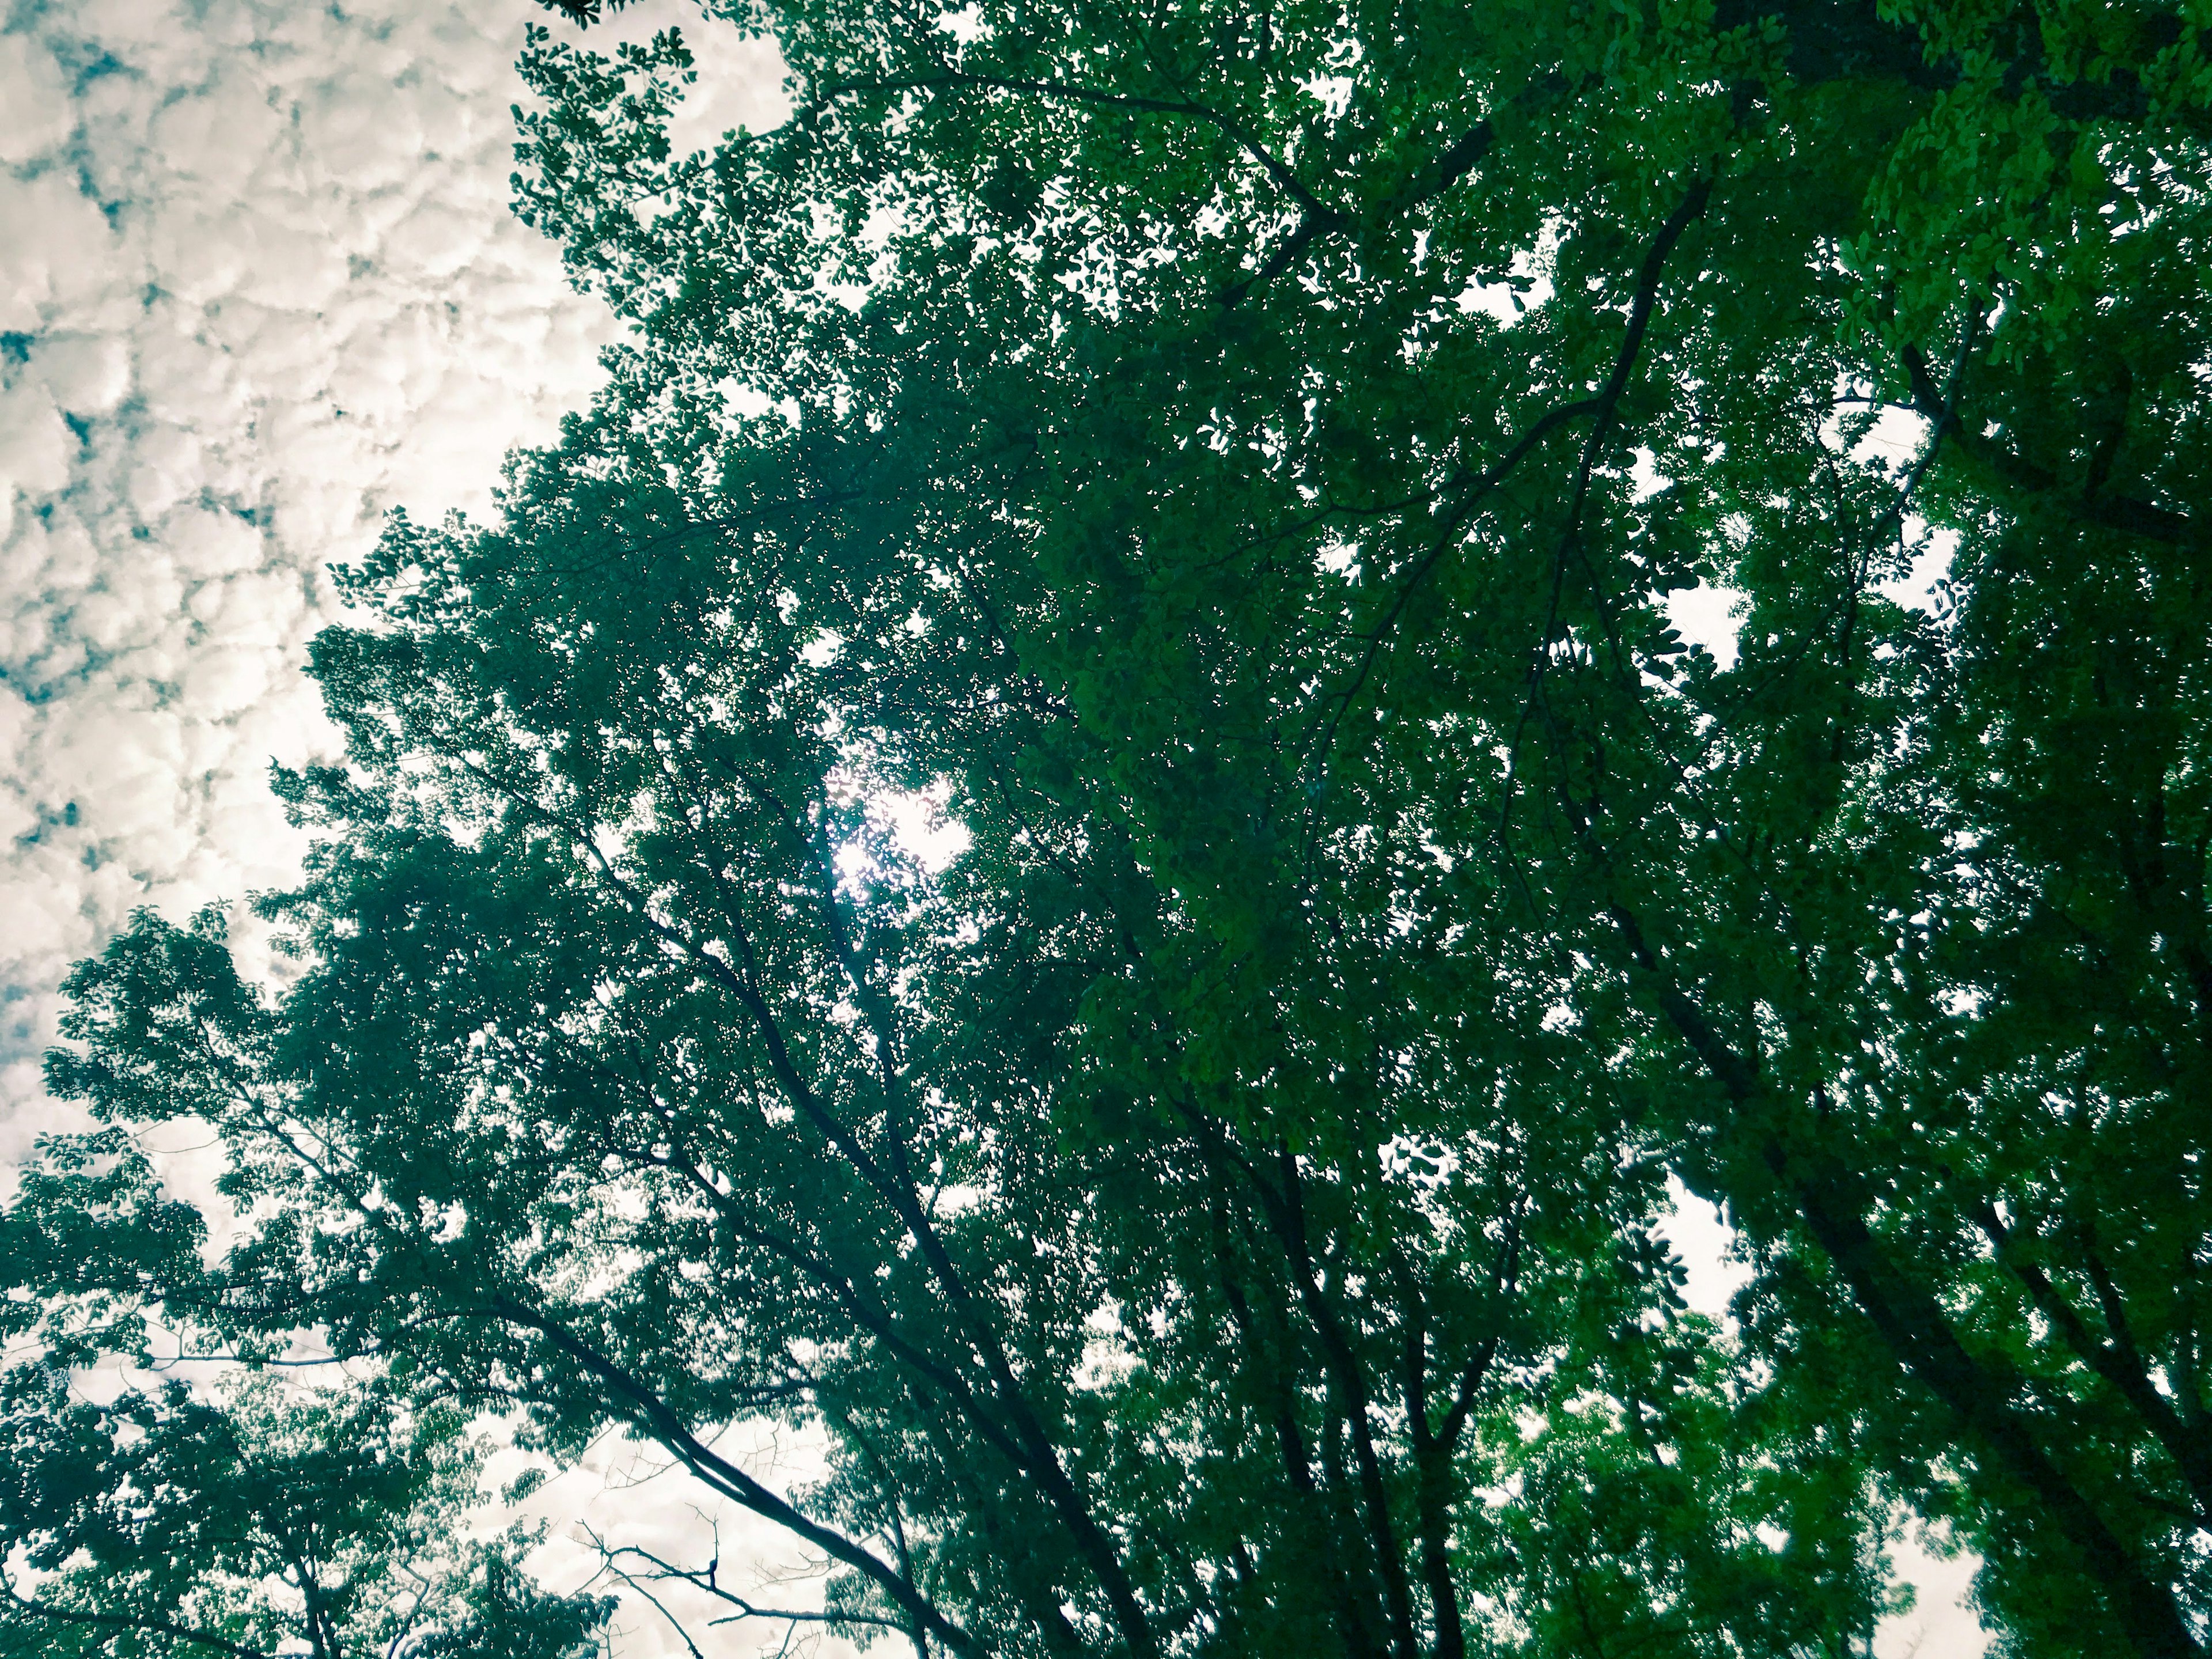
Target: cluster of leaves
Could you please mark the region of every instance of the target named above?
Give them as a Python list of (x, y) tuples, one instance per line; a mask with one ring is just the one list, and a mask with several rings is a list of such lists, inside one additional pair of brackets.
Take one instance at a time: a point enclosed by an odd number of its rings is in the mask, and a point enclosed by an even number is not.
[[(969, 1655), (1844, 1655), (1899, 1601), (1883, 1550), (1900, 1502), (1982, 1553), (1981, 1607), (2018, 1654), (2198, 1656), (2211, 1610), (2212, 1435), (2203, 1398), (2208, 966), (2203, 409), (2208, 18), (2075, 0), (1331, 5), (798, 0), (725, 11), (781, 46), (794, 114), (684, 157), (665, 129), (693, 65), (674, 33), (603, 58), (532, 31), (518, 205), (635, 326), (595, 406), (511, 466), (497, 526), (393, 524), (312, 659), (348, 753), (276, 784), (319, 840), (302, 886), (258, 902), (299, 959), (280, 995), (241, 982), (215, 912), (181, 927), (149, 915), (77, 973), (52, 1085), (118, 1127), (191, 1117), (221, 1136), (236, 1231), (207, 1268), (191, 1218), (112, 1178), (117, 1141), (56, 1143), (13, 1208), (27, 1289), (57, 1343), (158, 1312), (250, 1351), (301, 1325), (434, 1391), (508, 1410), (556, 1456), (617, 1423), (819, 1553), (835, 1626)], [(1731, 1335), (1686, 1311), (1657, 1224), (1671, 1176), (1728, 1208), (1758, 1267)], [(777, 1491), (715, 1449), (717, 1426), (765, 1414), (823, 1436), (830, 1473), (809, 1492)], [(1672, 606), (1699, 586), (1741, 595), (1733, 654), (1685, 645)], [(927, 862), (896, 830), (898, 802), (957, 821), (959, 856)], [(1943, 605), (1901, 605), (1893, 584), (1948, 549)], [(1919, 440), (1902, 463), (1869, 441), (1904, 422)]]
[(461, 1522), (475, 1504), (483, 1452), (454, 1407), (410, 1407), (383, 1386), (309, 1392), (240, 1373), (214, 1396), (176, 1381), (93, 1401), (52, 1364), (19, 1364), (0, 1372), (0, 1541), (9, 1553), (0, 1652), (50, 1656), (129, 1654), (151, 1659), (218, 1653), (245, 1659), (294, 1652), (334, 1659), (344, 1655), (561, 1659), (593, 1650), (610, 1607), (602, 1597), (547, 1595), (520, 1569), (533, 1534), (519, 1528), (488, 1540), (466, 1538)]

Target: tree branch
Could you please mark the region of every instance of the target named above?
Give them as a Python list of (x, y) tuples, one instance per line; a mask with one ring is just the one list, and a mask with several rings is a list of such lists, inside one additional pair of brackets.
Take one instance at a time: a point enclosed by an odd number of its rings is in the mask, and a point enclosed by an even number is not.
[(1646, 332), (1667, 258), (1691, 222), (1702, 215), (1713, 187), (1711, 178), (1700, 179), (1656, 234), (1641, 264), (1623, 340), (1607, 381), (1595, 395), (1554, 406), (1527, 429), (1497, 462), (1462, 485), (1460, 500), (1446, 514), (1441, 532), (1401, 583), (1399, 590), (1369, 638), (1367, 648), (1313, 751), (1324, 758), (1333, 750), (1338, 727), (1370, 676), (1384, 641), (1393, 634), (1415, 592), (1451, 548), (1484, 498), (1551, 432), (1586, 416), (1594, 417), (1593, 430), (1583, 448), (1568, 535), (1576, 533), (1598, 447), (1611, 426), (1614, 410), (1628, 383)]
[(2202, 1438), (2181, 1420), (2173, 1403), (2154, 1387), (2132, 1341), (2116, 1288), (2092, 1251), (2084, 1247), (2089, 1273), (2097, 1290), (2112, 1341), (2099, 1341), (2064, 1293), (2022, 1249), (2013, 1230), (2007, 1228), (1993, 1205), (1984, 1200), (1971, 1212), (2005, 1265), (2028, 1290), (2035, 1304), (2062, 1333), (2069, 1348), (2126, 1399), (2179, 1466), (2197, 1500), (2199, 1527), (2212, 1527), (2212, 1460)]
[(899, 1607), (960, 1653), (981, 1656), (983, 1650), (975, 1638), (946, 1618), (919, 1589), (870, 1550), (811, 1518), (701, 1441), (659, 1395), (551, 1317), (502, 1296), (495, 1297), (490, 1311), (507, 1323), (534, 1331), (607, 1387), (631, 1408), (634, 1420), (708, 1484), (861, 1573), (884, 1590)]
[(1948, 429), (1960, 452), (2015, 490), (2049, 503), (2064, 516), (2078, 522), (2179, 547), (2194, 549), (2203, 544), (2203, 529), (2193, 518), (2136, 497), (2081, 493), (2062, 489), (2056, 475), (1970, 428), (1936, 386), (1925, 359), (1916, 346), (1907, 345), (1901, 353), (1910, 374), (1914, 409), (1937, 425), (1937, 436)]
[[(1893, 1270), (1836, 1170), (1795, 1157), (1771, 1131), (1759, 1140), (1759, 1155), (1778, 1185), (1792, 1197), (1807, 1225), (1898, 1361), (1974, 1431), (2010, 1474), (2036, 1495), (2105, 1589), (2116, 1620), (2142, 1659), (2202, 1659), (2203, 1650), (2185, 1626), (2170, 1587), (2156, 1583), (2087, 1498), (2049, 1457), (2007, 1400), (2009, 1393), (1964, 1346), (1934, 1297)], [(1616, 902), (1611, 913), (1637, 965), (1670, 1022), (1724, 1090), (1738, 1114), (1755, 1105), (1762, 1091), (1757, 1069), (1727, 1043), (1650, 951), (1632, 913)]]

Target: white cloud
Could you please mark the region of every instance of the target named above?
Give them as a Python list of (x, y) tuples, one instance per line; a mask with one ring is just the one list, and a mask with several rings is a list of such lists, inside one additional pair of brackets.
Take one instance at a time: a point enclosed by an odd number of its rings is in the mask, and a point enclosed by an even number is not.
[(25, 161), (64, 143), (73, 124), (58, 65), (27, 36), (0, 33), (0, 166)]
[(37, 495), (58, 489), (69, 477), (72, 435), (52, 396), (42, 386), (17, 385), (0, 393), (0, 481), (22, 494)]
[[(265, 761), (329, 743), (299, 667), (307, 637), (333, 614), (323, 568), (364, 551), (388, 507), (484, 511), (506, 447), (551, 436), (559, 414), (586, 398), (614, 320), (566, 286), (555, 251), (507, 214), (515, 54), (531, 8), (392, 0), (309, 9), (265, 0), (79, 0), (65, 8), (15, 8), (0, 54), (0, 961), (9, 1019), (0, 1033), (0, 1153), (52, 1116), (19, 1063), (51, 1036), (52, 990), (70, 958), (94, 948), (134, 903), (151, 897), (172, 910), (284, 878), (299, 850), (264, 787)], [(779, 118), (774, 49), (726, 32), (708, 53), (688, 137)], [(666, 3), (626, 15), (625, 36), (684, 20)]]

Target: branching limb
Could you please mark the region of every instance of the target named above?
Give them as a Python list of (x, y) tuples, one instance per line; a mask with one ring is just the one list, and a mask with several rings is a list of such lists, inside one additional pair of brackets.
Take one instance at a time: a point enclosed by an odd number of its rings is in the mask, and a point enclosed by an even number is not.
[[(1556, 405), (1528, 427), (1498, 461), (1459, 485), (1459, 499), (1446, 514), (1439, 532), (1405, 577), (1368, 640), (1366, 648), (1313, 752), (1326, 763), (1341, 722), (1370, 677), (1383, 644), (1394, 633), (1414, 595), (1458, 539), (1485, 498), (1552, 432), (1588, 416), (1594, 422), (1578, 466), (1567, 536), (1569, 542), (1577, 535), (1595, 459), (1640, 355), (1667, 258), (1690, 224), (1703, 214), (1713, 185), (1709, 177), (1699, 179), (1655, 237), (1640, 266), (1624, 337), (1607, 379), (1596, 394)], [(1555, 574), (1546, 641), (1538, 647), (1532, 672), (1531, 695), (1556, 619), (1565, 561), (1564, 547)]]
[(1972, 1211), (1973, 1219), (1990, 1240), (1999, 1258), (2027, 1290), (2036, 1306), (2061, 1333), (2069, 1348), (2124, 1397), (2178, 1464), (2198, 1505), (2193, 1519), (2200, 1529), (2212, 1531), (2212, 1451), (2181, 1418), (2174, 1404), (2152, 1382), (2135, 1346), (2118, 1291), (2094, 1251), (2083, 1245), (2087, 1269), (2097, 1291), (2112, 1340), (2098, 1340), (2065, 1293), (2025, 1251), (2014, 1231), (2007, 1227), (1993, 1206), (1985, 1200)]
[[(1017, 1440), (1026, 1454), (1024, 1464), (1054, 1515), (1066, 1527), (1108, 1598), (1121, 1637), (1141, 1659), (1158, 1654), (1158, 1642), (1115, 1546), (1079, 1492), (1042, 1420), (1023, 1391), (1009, 1354), (955, 1264), (914, 1182), (884, 1164), (833, 1109), (802, 1073), (763, 985), (764, 977), (741, 911), (731, 898), (724, 951), (712, 951), (687, 929), (656, 914), (651, 897), (624, 875), (586, 824), (550, 811), (534, 797), (466, 757), (450, 757), (528, 815), (567, 835), (586, 863), (654, 937), (732, 995), (761, 1040), (771, 1073), (788, 1101), (884, 1201), (916, 1240), (921, 1254), (975, 1344)], [(954, 1644), (973, 1640), (960, 1632)]]
[(2018, 492), (2050, 503), (2065, 516), (2079, 522), (2182, 548), (2201, 547), (2204, 538), (2203, 526), (2192, 517), (2136, 497), (2063, 489), (2056, 475), (1973, 429), (1972, 422), (1962, 419), (1936, 386), (1924, 357), (1915, 346), (1907, 345), (1902, 353), (1911, 380), (1915, 409), (1950, 434), (1961, 453)]
[(946, 1618), (912, 1583), (862, 1545), (807, 1516), (702, 1441), (655, 1391), (549, 1316), (502, 1296), (495, 1300), (489, 1312), (510, 1325), (538, 1332), (551, 1346), (604, 1385), (637, 1424), (708, 1486), (868, 1577), (906, 1613), (958, 1653), (980, 1656), (983, 1650), (971, 1634)]
[[(637, 1546), (613, 1546), (586, 1522), (580, 1528), (600, 1558), (604, 1571), (662, 1607), (647, 1587), (648, 1583), (682, 1583), (736, 1609), (735, 1613), (710, 1620), (710, 1627), (755, 1619), (792, 1623), (862, 1625), (905, 1632), (905, 1622), (878, 1615), (759, 1607), (719, 1582), (715, 1571), (685, 1569)], [(663, 1612), (690, 1646), (690, 1638), (681, 1626), (664, 1607)], [(625, 1559), (643, 1563), (647, 1571), (641, 1571), (625, 1565)]]
[[(2203, 1650), (2185, 1626), (2170, 1587), (2155, 1582), (2075, 1484), (2054, 1462), (2010, 1402), (2014, 1386), (1968, 1352), (1933, 1295), (1895, 1270), (1867, 1224), (1840, 1170), (1794, 1155), (1771, 1130), (1760, 1133), (1756, 1151), (1778, 1187), (1790, 1197), (1811, 1232), (1897, 1360), (1967, 1425), (2011, 1475), (2033, 1492), (2107, 1591), (2115, 1619), (2142, 1659), (2202, 1659)], [(1632, 912), (1616, 902), (1612, 914), (1644, 987), (1744, 1118), (1765, 1103), (1759, 1069), (1724, 1039), (1651, 948)]]

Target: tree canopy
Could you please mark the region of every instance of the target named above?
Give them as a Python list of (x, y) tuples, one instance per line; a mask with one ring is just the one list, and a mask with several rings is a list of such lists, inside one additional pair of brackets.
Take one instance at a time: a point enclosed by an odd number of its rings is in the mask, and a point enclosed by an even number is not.
[[(345, 1549), (387, 1559), (462, 1413), (496, 1409), (556, 1459), (617, 1425), (823, 1559), (834, 1627), (930, 1654), (1594, 1658), (1861, 1654), (1899, 1595), (1887, 1548), (1914, 1513), (1979, 1554), (1977, 1605), (2009, 1654), (2198, 1656), (2212, 1619), (2212, 1433), (2203, 1397), (2212, 982), (2205, 392), (2212, 13), (2089, 0), (1529, 0), (1525, 5), (771, 0), (713, 9), (781, 46), (792, 117), (685, 155), (666, 137), (692, 61), (674, 32), (605, 56), (533, 27), (517, 206), (633, 326), (594, 404), (510, 465), (495, 524), (393, 522), (312, 660), (347, 753), (274, 781), (317, 842), (301, 885), (253, 901), (292, 956), (281, 985), (241, 979), (218, 909), (180, 923), (149, 913), (76, 974), (50, 1085), (107, 1127), (50, 1142), (6, 1214), (15, 1322), (41, 1346), (9, 1378), (9, 1432), (64, 1484), (0, 1487), (0, 1521), (66, 1589), (20, 1585), (1, 1638), (43, 1652), (275, 1651), (219, 1589), (292, 1535), (281, 1504), (142, 1583), (107, 1540), (203, 1534), (201, 1474), (141, 1475), (161, 1458), (335, 1459), (313, 1507)], [(373, 1382), (302, 1405), (279, 1392), (70, 1404), (58, 1366), (143, 1344), (149, 1318), (257, 1361), (307, 1328)], [(1755, 1270), (1725, 1327), (1687, 1310), (1663, 1231), (1670, 1179), (1724, 1207)], [(436, 1626), (548, 1656), (589, 1638), (605, 1608), (515, 1578), (514, 1546), (472, 1571), (499, 1607)], [(124, 1133), (180, 1118), (210, 1125), (228, 1157), (220, 1250)], [(764, 1416), (823, 1437), (825, 1478), (780, 1489), (719, 1449), (721, 1425)], [(1734, 599), (1734, 647), (1685, 642), (1686, 594)], [(949, 860), (901, 836), (899, 803), (958, 826)], [(355, 1493), (346, 1449), (390, 1444), (391, 1494)], [(391, 1640), (315, 1625), (318, 1656)], [(698, 1563), (655, 1570), (735, 1601)]]

